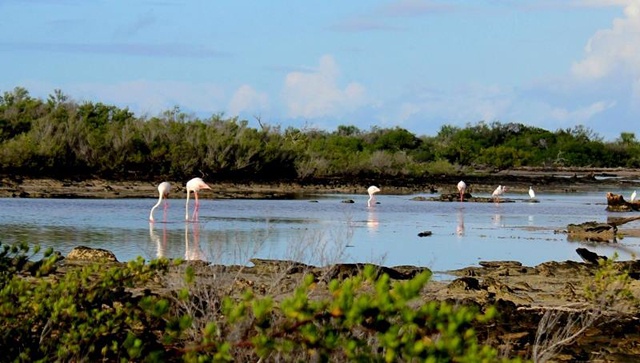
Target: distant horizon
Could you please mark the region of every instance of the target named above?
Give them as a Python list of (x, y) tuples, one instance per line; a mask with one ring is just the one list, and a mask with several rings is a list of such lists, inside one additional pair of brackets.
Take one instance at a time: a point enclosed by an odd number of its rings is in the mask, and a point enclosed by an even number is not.
[(16, 87), (26, 88), (32, 97), (44, 99), (57, 88), (77, 102), (101, 102), (130, 110), (139, 117), (154, 117), (177, 106), (185, 113), (204, 119), (216, 114), (286, 127), (334, 130), (340, 125), (356, 126), (360, 129), (401, 127), (417, 135), (435, 135), (443, 125), (463, 127), (483, 122), (517, 123), (552, 131), (583, 125), (608, 142), (617, 139), (623, 131), (636, 134), (640, 118), (640, 0), (580, 0), (497, 2), (482, 0), (477, 2), (425, 0), (326, 2), (315, 4), (276, 1), (261, 3), (154, 1), (126, 2), (118, 0), (107, 3), (47, 0), (29, 1), (7, 0), (0, 2), (0, 10), (5, 16), (0, 26), (0, 67), (5, 70), (0, 83), (0, 91), (11, 91)]

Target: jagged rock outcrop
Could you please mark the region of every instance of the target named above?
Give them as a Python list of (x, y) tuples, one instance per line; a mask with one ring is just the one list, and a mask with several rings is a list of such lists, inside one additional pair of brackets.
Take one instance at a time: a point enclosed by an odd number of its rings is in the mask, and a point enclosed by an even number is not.
[(104, 249), (96, 248), (91, 248), (84, 246), (79, 246), (74, 248), (70, 251), (66, 257), (66, 261), (101, 261), (118, 262), (116, 256), (110, 251)]
[(615, 235), (617, 231), (617, 226), (611, 225), (606, 223), (602, 223), (594, 221), (590, 221), (578, 224), (569, 224), (567, 227), (567, 231), (570, 240), (577, 241), (604, 242), (610, 242), (615, 241)]
[(615, 194), (610, 192), (608, 192), (606, 196), (607, 200), (607, 206), (606, 210), (613, 212), (623, 212), (640, 211), (640, 201), (627, 202), (622, 195)]
[(569, 236), (569, 240), (576, 241), (601, 242), (616, 242), (619, 232), (618, 227), (633, 221), (640, 220), (640, 216), (637, 216), (625, 218), (609, 216), (606, 222), (589, 221), (578, 224), (568, 224), (566, 232)]

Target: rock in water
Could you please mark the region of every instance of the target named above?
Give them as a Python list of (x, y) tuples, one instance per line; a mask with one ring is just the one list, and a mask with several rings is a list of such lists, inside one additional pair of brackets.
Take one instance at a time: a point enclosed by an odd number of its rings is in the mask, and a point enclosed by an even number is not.
[(614, 212), (621, 212), (640, 211), (640, 201), (627, 202), (622, 195), (615, 194), (610, 192), (608, 192), (606, 196), (607, 200), (607, 206), (606, 210)]
[(581, 258), (582, 258), (584, 262), (594, 264), (598, 264), (599, 259), (607, 260), (607, 256), (600, 256), (596, 253), (592, 252), (585, 248), (577, 248), (576, 251)]

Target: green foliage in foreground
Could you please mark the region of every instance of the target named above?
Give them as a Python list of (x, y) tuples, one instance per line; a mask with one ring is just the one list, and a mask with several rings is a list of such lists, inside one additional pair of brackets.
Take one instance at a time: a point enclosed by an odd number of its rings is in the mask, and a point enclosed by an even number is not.
[[(311, 298), (316, 284), (313, 276), (308, 275), (293, 295), (276, 304), (271, 297), (259, 298), (248, 292), (241, 301), (224, 298), (220, 311), (223, 321), (211, 322), (204, 331), (200, 344), (185, 346), (186, 361), (236, 361), (241, 353), (243, 361), (280, 360), (310, 361), (333, 361), (392, 362), (417, 360), (427, 362), (489, 362), (500, 361), (496, 349), (479, 343), (473, 324), (482, 324), (492, 319), (497, 313), (493, 308), (482, 314), (472, 308), (462, 306), (456, 307), (444, 302), (419, 302), (420, 292), (431, 276), (425, 272), (406, 282), (391, 282), (387, 274), (376, 276), (375, 266), (367, 266), (361, 275), (341, 281), (332, 280), (329, 287), (330, 298)], [(183, 299), (194, 298), (186, 289), (182, 295)], [(242, 352), (242, 347), (249, 347), (249, 351)], [(233, 341), (228, 340), (231, 336), (236, 337)]]
[[(128, 360), (156, 354), (163, 350), (153, 333), (163, 321), (153, 318), (144, 307), (153, 297), (133, 296), (126, 289), (147, 282), (159, 272), (167, 267), (166, 261), (155, 261), (146, 265), (141, 259), (122, 266), (107, 267), (100, 263), (96, 263), (70, 270), (58, 279), (50, 275), (35, 279), (19, 275), (17, 270), (13, 271), (12, 276), (3, 278), (0, 294), (0, 346), (3, 361), (96, 361), (102, 359), (114, 360), (119, 357), (124, 357)], [(23, 261), (28, 247), (23, 244), (17, 247), (2, 246), (5, 252), (0, 259), (2, 265), (15, 265), (15, 261)], [(57, 255), (45, 254), (44, 262), (36, 275), (43, 275), (51, 271), (51, 267), (57, 259)]]
[[(163, 274), (169, 266), (165, 259), (147, 264), (138, 259), (125, 265), (111, 267), (96, 263), (72, 269), (61, 275), (49, 275), (34, 279), (16, 270), (4, 277), (0, 292), (0, 347), (4, 361), (182, 361), (197, 362), (263, 360), (363, 361), (488, 362), (499, 361), (496, 350), (479, 342), (473, 325), (488, 322), (497, 312), (492, 309), (482, 313), (467, 307), (455, 307), (443, 302), (419, 303), (420, 290), (431, 276), (424, 273), (406, 282), (391, 282), (387, 275), (376, 276), (374, 267), (367, 268), (361, 275), (341, 281), (330, 281), (330, 296), (310, 298), (316, 286), (313, 276), (307, 276), (294, 294), (277, 304), (271, 297), (257, 297), (247, 292), (239, 300), (224, 296), (220, 305), (207, 307), (218, 310), (217, 318), (207, 323), (198, 340), (187, 339), (185, 333), (199, 317), (171, 307), (172, 302), (197, 298), (191, 290), (192, 272), (187, 267), (186, 286), (175, 298), (165, 299), (151, 295), (146, 289), (134, 289), (149, 283)], [(6, 267), (23, 258), (26, 246), (11, 250), (0, 257), (0, 262)], [(50, 254), (42, 266), (51, 266), (56, 257)]]

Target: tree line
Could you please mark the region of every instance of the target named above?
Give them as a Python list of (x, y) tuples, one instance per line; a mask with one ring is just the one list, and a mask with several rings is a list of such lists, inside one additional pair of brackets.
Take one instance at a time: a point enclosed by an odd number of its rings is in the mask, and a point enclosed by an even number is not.
[(416, 135), (401, 127), (361, 129), (355, 126), (341, 125), (335, 131), (269, 125), (257, 119), (258, 127), (251, 127), (248, 120), (216, 114), (204, 119), (182, 112), (178, 106), (153, 117), (137, 116), (128, 109), (97, 102), (76, 102), (57, 89), (46, 100), (32, 97), (25, 88), (17, 87), (0, 95), (0, 173), (36, 177), (97, 177), (111, 179), (153, 180), (163, 178), (182, 180), (195, 176), (215, 175), (218, 180), (301, 180), (317, 178), (420, 177), (430, 174), (454, 174), (481, 168), (504, 169), (516, 167), (640, 167), (640, 143), (632, 132), (623, 132), (615, 141), (605, 141), (590, 129), (580, 125), (570, 128), (551, 131), (518, 123), (480, 122), (462, 127), (443, 125), (435, 136)]

